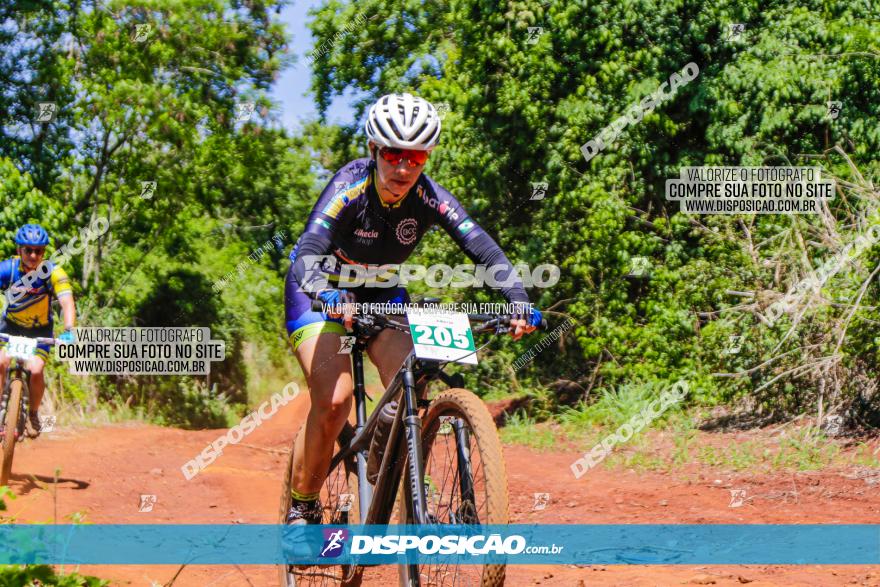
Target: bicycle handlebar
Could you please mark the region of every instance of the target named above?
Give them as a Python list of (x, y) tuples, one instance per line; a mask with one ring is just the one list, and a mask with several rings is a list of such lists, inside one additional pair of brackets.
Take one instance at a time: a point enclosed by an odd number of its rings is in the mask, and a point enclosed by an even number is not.
[[(33, 340), (36, 340), (38, 345), (40, 344), (52, 346), (55, 346), (59, 344), (65, 344), (65, 341), (58, 339), (54, 338), (34, 337)], [(0, 333), (0, 340), (6, 341), (8, 342), (11, 337), (11, 335), (4, 333)], [(27, 338), (32, 338), (30, 337), (24, 337)]]
[[(472, 322), (482, 323), (477, 332), (489, 331), (499, 326), (507, 326), (510, 322), (510, 315), (504, 314), (467, 314), (469, 321)], [(398, 316), (401, 314), (387, 313), (362, 313), (353, 315), (353, 321), (360, 322), (359, 318), (367, 316), (378, 318), (385, 321), (391, 321), (391, 317)], [(325, 303), (321, 300), (312, 300), (311, 305), (312, 310), (318, 312), (323, 312), (325, 308)], [(546, 318), (542, 318), (541, 324), (536, 328), (539, 330), (546, 330), (547, 326)]]

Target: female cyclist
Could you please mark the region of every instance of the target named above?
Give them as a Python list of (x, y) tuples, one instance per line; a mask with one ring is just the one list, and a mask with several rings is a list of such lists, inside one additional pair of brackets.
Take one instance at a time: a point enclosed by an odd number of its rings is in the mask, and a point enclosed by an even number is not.
[[(432, 103), (409, 94), (389, 94), (379, 99), (370, 109), (365, 126), (370, 157), (352, 161), (339, 170), (323, 190), (292, 253), (285, 289), (286, 324), (295, 354), (303, 370), (312, 402), (305, 426), (295, 442), (292, 475), (292, 504), (287, 520), (288, 524), (321, 523), (321, 507), (318, 498), (332, 455), (334, 443), (352, 408), (353, 384), (349, 355), (338, 353), (350, 316), (311, 311), (312, 298), (333, 305), (356, 301), (360, 303), (406, 303), (409, 299), (403, 287), (370, 287), (368, 283), (348, 290), (325, 286), (339, 282), (337, 263), (371, 266), (405, 263), (427, 230), (438, 223), (475, 263), (497, 267), (495, 279), (509, 287), (500, 287), (506, 299), (521, 308), (512, 319), (510, 334), (517, 340), (541, 323), (541, 312), (530, 307), (528, 296), (508, 259), (492, 238), (476, 224), (450, 193), (421, 171), (440, 136), (440, 119)], [(371, 341), (367, 354), (378, 369), (383, 385), (387, 386), (412, 348), (410, 337), (388, 328)]]

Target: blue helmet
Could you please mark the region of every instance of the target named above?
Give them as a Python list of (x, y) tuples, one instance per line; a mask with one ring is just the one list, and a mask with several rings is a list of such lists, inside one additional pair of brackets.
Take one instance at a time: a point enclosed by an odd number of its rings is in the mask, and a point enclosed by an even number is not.
[(49, 234), (40, 225), (34, 224), (26, 224), (19, 229), (14, 240), (17, 245), (40, 246), (45, 246), (49, 244)]

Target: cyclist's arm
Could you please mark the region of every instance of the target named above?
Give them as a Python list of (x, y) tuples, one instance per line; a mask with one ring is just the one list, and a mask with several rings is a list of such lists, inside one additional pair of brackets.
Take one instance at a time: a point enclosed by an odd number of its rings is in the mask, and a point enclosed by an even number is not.
[(290, 256), (291, 263), (288, 278), (294, 280), (304, 292), (314, 299), (321, 290), (328, 288), (320, 268), (322, 259), (318, 258), (328, 255), (332, 247), (333, 236), (339, 225), (348, 202), (338, 192), (336, 187), (338, 183), (351, 183), (353, 176), (347, 166), (335, 174), (327, 184), (311, 212), (304, 230)]
[(71, 330), (75, 327), (76, 319), (76, 313), (74, 300), (72, 295), (60, 297), (58, 299), (61, 306), (63, 321), (65, 330)]
[(55, 266), (52, 270), (50, 277), (53, 292), (61, 307), (65, 331), (75, 328), (76, 318), (76, 312), (74, 299), (72, 289), (69, 278), (64, 270), (60, 266)]
[(9, 290), (13, 281), (13, 273), (14, 263), (12, 259), (8, 259), (6, 260), (0, 261), (0, 290), (7, 299), (0, 302), (0, 305), (5, 309), (0, 314), (0, 321), (5, 318), (9, 306), (13, 299)]
[(288, 279), (292, 278), (306, 294), (314, 299), (322, 289), (326, 289), (326, 281), (320, 269), (321, 261), (320, 257), (327, 255), (330, 250), (332, 243), (330, 231), (326, 229), (320, 230), (315, 230), (310, 227), (300, 237), (291, 255), (291, 263), (288, 273)]
[(437, 212), (437, 223), (441, 225), (471, 260), (488, 268), (500, 267), (494, 276), (495, 281), (502, 285), (500, 289), (505, 298), (512, 303), (529, 303), (529, 298), (514, 268), (502, 250), (489, 234), (473, 221), (457, 200), (443, 188), (436, 186), (438, 193), (438, 199), (449, 202), (450, 207), (443, 213)]
[(12, 259), (7, 259), (0, 262), (0, 291), (3, 291), (9, 288), (12, 282), (14, 264)]

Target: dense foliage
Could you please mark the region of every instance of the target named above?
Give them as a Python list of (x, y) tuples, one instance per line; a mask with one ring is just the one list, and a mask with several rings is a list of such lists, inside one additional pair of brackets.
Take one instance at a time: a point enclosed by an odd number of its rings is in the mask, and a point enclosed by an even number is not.
[[(245, 341), (252, 341), (279, 363), (288, 362), (280, 322), (281, 273), (298, 211), (312, 186), (311, 163), (302, 146), (274, 124), (266, 93), (284, 63), (284, 29), (274, 18), (275, 3), (229, 3), (206, 0), (153, 3), (70, 0), (50, 3), (12, 2), (0, 7), (0, 58), (3, 64), (3, 109), (7, 116), (0, 131), (3, 208), (0, 217), (0, 255), (12, 254), (11, 234), (23, 221), (41, 221), (59, 248), (100, 217), (110, 218), (110, 230), (72, 257), (66, 269), (77, 280), (76, 295), (82, 325), (208, 326), (227, 343), (227, 361), (212, 373), (211, 393), (179, 378), (129, 378), (91, 383), (104, 399), (144, 408), (149, 415), (176, 424), (225, 425), (225, 403), (247, 401)], [(237, 284), (216, 290), (212, 287), (281, 229), (288, 237), (237, 275)], [(52, 121), (37, 122), (38, 102), (55, 102)], [(67, 381), (65, 387), (73, 393), (83, 381)], [(247, 102), (254, 106), (250, 119), (241, 115)], [(144, 191), (144, 182), (156, 182), (152, 194)]]
[[(344, 90), (363, 97), (359, 111), (384, 92), (409, 90), (449, 105), (442, 142), (427, 171), (454, 192), (518, 262), (559, 264), (564, 277), (556, 288), (534, 293), (535, 301), (579, 322), (555, 352), (545, 352), (533, 364), (532, 376), (562, 392), (563, 400), (591, 399), (599, 388), (636, 380), (670, 382), (686, 376), (702, 401), (727, 401), (743, 396), (780, 413), (815, 409), (823, 401), (837, 408), (873, 397), (876, 386), (866, 374), (876, 373), (877, 341), (869, 334), (876, 320), (877, 285), (868, 276), (879, 258), (873, 246), (804, 304), (810, 311), (767, 326), (758, 318), (775, 292), (782, 293), (865, 228), (867, 210), (879, 197), (872, 184), (880, 169), (876, 155), (880, 142), (880, 28), (869, 3), (844, 2), (628, 0), (618, 1), (400, 2), (392, 9), (378, 0), (353, 3), (327, 2), (312, 26), (318, 42), (326, 41), (358, 14), (367, 15), (368, 25), (339, 39), (331, 52), (315, 63), (313, 85), (322, 107)], [(664, 198), (664, 184), (686, 165), (819, 165), (844, 181), (828, 216), (685, 216)], [(579, 148), (691, 61), (699, 66), (699, 76), (587, 163)], [(509, 389), (517, 385), (507, 366), (523, 348), (517, 345), (485, 363), (483, 384)], [(646, 257), (652, 266), (649, 280), (630, 275), (634, 257)], [(459, 256), (439, 237), (424, 258)], [(547, 198), (531, 201), (532, 181), (549, 183)], [(727, 354), (731, 335), (745, 336), (741, 351)], [(827, 101), (842, 101), (840, 117), (829, 118)], [(355, 125), (339, 142), (359, 141)], [(850, 309), (849, 329), (837, 336)], [(745, 24), (741, 34), (733, 34), (730, 24)], [(747, 305), (732, 291), (750, 294)]]

